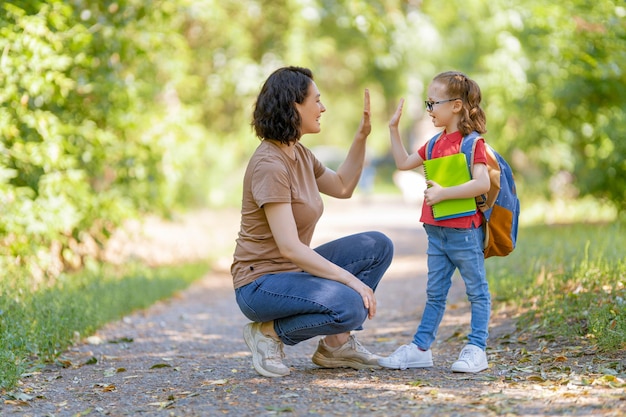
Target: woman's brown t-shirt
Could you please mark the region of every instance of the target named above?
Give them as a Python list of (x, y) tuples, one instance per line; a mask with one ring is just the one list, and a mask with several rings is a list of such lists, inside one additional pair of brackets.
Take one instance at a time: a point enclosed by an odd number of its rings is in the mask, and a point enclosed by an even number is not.
[(241, 224), (234, 254), (234, 261), (231, 267), (234, 289), (246, 285), (264, 274), (300, 270), (295, 264), (282, 257), (272, 235), (263, 207), (267, 203), (290, 203), (301, 242), (310, 245), (315, 227), (323, 211), (323, 204), (316, 181), (325, 171), (324, 165), (315, 157), (311, 151), (298, 142), (295, 146), (296, 159), (291, 159), (273, 141), (263, 140), (249, 161), (244, 177), (241, 217)]

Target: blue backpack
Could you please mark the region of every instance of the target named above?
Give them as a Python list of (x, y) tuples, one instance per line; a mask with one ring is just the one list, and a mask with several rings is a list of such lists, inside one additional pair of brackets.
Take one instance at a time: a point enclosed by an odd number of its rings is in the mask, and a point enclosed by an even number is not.
[[(487, 157), (487, 165), (490, 181), (490, 188), (487, 193), (476, 197), (477, 208), (482, 212), (484, 220), (483, 225), (485, 231), (484, 254), (485, 258), (492, 256), (506, 256), (512, 252), (516, 245), (520, 204), (517, 194), (512, 170), (506, 160), (485, 142)], [(480, 136), (475, 130), (463, 138), (460, 149), (466, 156), (469, 171), (471, 176), (476, 143)], [(428, 142), (426, 155), (427, 159), (431, 159), (434, 144), (441, 133), (439, 133)]]

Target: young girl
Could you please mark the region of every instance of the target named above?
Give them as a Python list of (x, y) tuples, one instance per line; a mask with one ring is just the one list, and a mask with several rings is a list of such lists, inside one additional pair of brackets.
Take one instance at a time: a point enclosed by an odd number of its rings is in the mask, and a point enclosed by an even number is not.
[[(468, 337), (468, 342), (451, 368), (453, 372), (480, 372), (488, 367), (485, 351), (488, 334), (491, 300), (484, 269), (482, 216), (478, 209), (474, 214), (462, 217), (437, 221), (433, 218), (432, 206), (444, 200), (473, 197), (486, 193), (490, 185), (486, 163), (487, 161), (484, 141), (479, 139), (476, 146), (471, 180), (458, 186), (443, 187), (432, 181), (427, 181), (421, 217), (428, 237), (428, 266), (427, 299), (421, 322), (411, 343), (401, 346), (390, 356), (379, 360), (380, 366), (396, 369), (417, 368), (433, 366), (431, 347), (446, 308), (446, 300), (454, 270), (458, 269), (465, 283), (467, 296), (471, 304), (471, 331)], [(480, 106), (481, 94), (479, 85), (461, 72), (445, 72), (436, 76), (428, 88), (428, 100), (424, 103), (434, 125), (444, 129), (434, 145), (432, 159), (458, 153), (463, 137), (474, 131), (483, 134), (486, 130), (486, 117)], [(409, 155), (403, 145), (400, 136), (398, 126), (404, 102), (403, 98), (389, 123), (392, 153), (398, 170), (410, 170), (422, 165), (426, 157), (426, 145), (422, 146), (416, 153)]]

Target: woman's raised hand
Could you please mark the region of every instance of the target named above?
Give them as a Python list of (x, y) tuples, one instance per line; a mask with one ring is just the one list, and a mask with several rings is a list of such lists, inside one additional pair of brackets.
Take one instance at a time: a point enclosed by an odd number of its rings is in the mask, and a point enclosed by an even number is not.
[(361, 135), (365, 138), (369, 135), (371, 131), (370, 108), (370, 97), (369, 90), (365, 88), (364, 97), (364, 104), (363, 115), (359, 127), (357, 131), (357, 135)]

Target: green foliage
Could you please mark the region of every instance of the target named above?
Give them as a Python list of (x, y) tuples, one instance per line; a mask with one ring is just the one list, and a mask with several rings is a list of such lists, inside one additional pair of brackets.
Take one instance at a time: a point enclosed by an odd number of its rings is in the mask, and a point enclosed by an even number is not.
[(522, 21), (513, 32), (523, 47), (525, 86), (525, 94), (514, 102), (518, 121), (520, 146), (540, 172), (553, 178), (550, 190), (554, 194), (573, 193), (589, 194), (612, 201), (623, 211), (625, 207), (626, 147), (622, 140), (626, 123), (626, 74), (621, 63), (626, 61), (626, 9), (611, 0), (603, 0), (591, 3), (584, 0), (572, 0), (548, 6), (544, 2), (536, 1), (525, 2), (523, 7), (515, 7)]
[(623, 257), (623, 248), (626, 243), (623, 224), (614, 223), (610, 224), (579, 224), (564, 226), (535, 226), (521, 229), (517, 249), (507, 258), (490, 258), (486, 264), (491, 289), (497, 300), (510, 302), (529, 311), (522, 316), (521, 325), (525, 326), (532, 322), (538, 322), (544, 332), (565, 337), (586, 337), (603, 350), (612, 351), (626, 348), (626, 283), (623, 279), (626, 275), (626, 264)]
[(137, 266), (127, 268), (122, 274), (110, 268), (83, 274), (61, 275), (54, 286), (32, 292), (28, 286), (16, 284), (10, 288), (0, 280), (0, 357), (3, 365), (0, 369), (0, 387), (11, 387), (16, 383), (22, 373), (30, 367), (53, 360), (79, 338), (87, 336), (105, 323), (116, 320), (137, 309), (146, 308), (158, 300), (169, 297), (174, 293), (185, 288), (208, 270), (207, 264), (196, 264), (178, 267), (164, 267), (152, 270)]
[(521, 188), (531, 184), (533, 192), (547, 197), (568, 198), (589, 195), (609, 201), (624, 211), (626, 167), (626, 146), (620, 139), (623, 135), (626, 104), (626, 75), (620, 63), (626, 61), (626, 8), (612, 0), (603, 0), (592, 3), (585, 0), (572, 0), (549, 4), (543, 1), (475, 0), (469, 2), (451, 1), (443, 5), (439, 2), (424, 2), (423, 11), (433, 21), (441, 51), (435, 56), (437, 72), (444, 69), (456, 68), (466, 72), (481, 84), (488, 123), (487, 139), (513, 163)]
[(422, 135), (424, 90), (434, 74), (452, 67), (466, 72), (481, 84), (488, 121), (488, 140), (513, 163), (522, 191), (530, 183), (534, 194), (563, 197), (591, 194), (623, 207), (626, 177), (623, 136), (626, 79), (619, 63), (625, 60), (625, 8), (609, 0), (594, 2), (572, 0), (549, 5), (539, 1), (486, 0), (405, 2), (396, 0), (281, 1), (145, 0), (4, 1), (0, 9), (0, 204), (4, 215), (0, 221), (0, 267), (25, 267), (37, 280), (68, 267), (80, 267), (86, 257), (97, 256), (112, 230), (128, 218), (146, 211), (163, 213), (192, 204), (226, 204), (239, 201), (240, 176), (224, 173), (238, 173), (257, 143), (249, 126), (251, 108), (261, 83), (278, 65), (300, 65), (312, 67), (328, 110), (323, 117), (323, 132), (308, 144), (346, 147), (360, 118), (362, 90), (367, 87), (372, 93), (373, 130), (370, 142), (372, 154), (379, 157), (388, 152), (387, 120), (401, 96), (407, 97), (407, 111), (403, 123), (411, 138)]
[(0, 67), (0, 202), (3, 213), (0, 229), (3, 240), (0, 246), (0, 268), (23, 267), (36, 277), (56, 274), (67, 267), (80, 267), (84, 257), (96, 257), (113, 229), (126, 219), (144, 211), (157, 212), (173, 208), (184, 188), (180, 173), (186, 163), (172, 156), (172, 150), (180, 149), (188, 154), (189, 142), (202, 136), (194, 131), (187, 109), (176, 105), (175, 95), (167, 95), (167, 87), (179, 70), (176, 61), (167, 61), (174, 51), (184, 50), (186, 45), (176, 28), (177, 11), (173, 3), (132, 1), (108, 4), (97, 1), (49, 1), (27, 5), (17, 2), (3, 2), (0, 17), (0, 48), (3, 52)]

